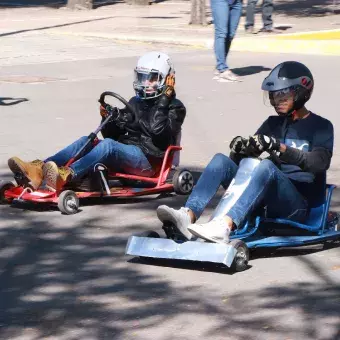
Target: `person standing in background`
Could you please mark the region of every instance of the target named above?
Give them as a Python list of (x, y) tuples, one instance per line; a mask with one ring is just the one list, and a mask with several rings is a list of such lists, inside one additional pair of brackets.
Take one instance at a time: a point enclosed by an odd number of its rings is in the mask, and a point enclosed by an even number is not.
[(239, 81), (239, 77), (230, 70), (226, 62), (232, 41), (236, 33), (242, 12), (242, 0), (211, 0), (211, 5), (213, 21), (214, 22), (215, 34), (214, 49), (217, 63), (214, 80), (215, 79), (222, 82)]
[[(263, 0), (262, 5), (262, 16), (263, 26), (259, 31), (259, 32), (270, 33), (274, 32), (273, 27), (273, 22), (272, 18), (273, 10), (273, 0)], [(246, 12), (246, 21), (245, 26), (246, 32), (251, 33), (255, 33), (254, 30), (254, 19), (256, 7), (258, 0), (248, 0)]]

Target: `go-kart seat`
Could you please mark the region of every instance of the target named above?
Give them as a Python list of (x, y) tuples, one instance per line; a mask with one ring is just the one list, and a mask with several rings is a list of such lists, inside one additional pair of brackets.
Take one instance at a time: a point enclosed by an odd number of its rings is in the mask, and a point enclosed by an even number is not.
[(165, 152), (163, 159), (156, 158), (150, 157), (148, 159), (154, 171), (154, 175), (150, 177), (138, 176), (120, 173), (109, 172), (108, 176), (111, 178), (124, 178), (132, 180), (143, 181), (145, 182), (156, 183), (156, 188), (164, 183), (165, 183), (172, 166), (179, 166), (179, 154), (182, 149), (181, 145), (181, 130), (177, 135), (174, 145), (170, 145)]
[(165, 183), (172, 166), (175, 153), (183, 148), (179, 146), (175, 145), (170, 145), (167, 149), (163, 158), (164, 159), (156, 159), (150, 158), (149, 160), (154, 170), (154, 175), (151, 177), (140, 176), (122, 173), (111, 172), (109, 171), (108, 177), (117, 179), (118, 178), (124, 178), (130, 180), (134, 180), (146, 182), (155, 183), (157, 187)]
[[(105, 179), (106, 183), (108, 179), (109, 180), (126, 180), (134, 182), (139, 181), (148, 183), (152, 184), (156, 188), (160, 187), (165, 184), (169, 173), (172, 167), (174, 156), (182, 149), (180, 146), (172, 145), (167, 148), (163, 159), (150, 158), (149, 160), (154, 170), (154, 174), (150, 177), (133, 175), (124, 173), (113, 172), (104, 165), (98, 162), (94, 167), (94, 173), (100, 174), (101, 181)], [(88, 176), (76, 182), (73, 182), (64, 187), (71, 190), (84, 191), (97, 191), (101, 189), (101, 185), (98, 181), (98, 177), (94, 176)]]
[(277, 218), (277, 219), (264, 218), (260, 218), (259, 221), (261, 223), (270, 223), (281, 224), (306, 230), (312, 232), (317, 232), (322, 233), (326, 225), (332, 195), (333, 191), (336, 186), (334, 185), (327, 185), (327, 189), (324, 203), (319, 206), (311, 208), (309, 214), (305, 223), (304, 224), (296, 222), (290, 220)]
[[(174, 152), (169, 152), (167, 156), (166, 153), (163, 159), (158, 158), (150, 157), (148, 159), (154, 171), (154, 176), (159, 177), (162, 167), (163, 161), (164, 159), (165, 161), (168, 156), (168, 161), (170, 168), (173, 167), (177, 167), (179, 166), (180, 158), (180, 152), (181, 148), (177, 148), (181, 146), (181, 130), (177, 135), (175, 143), (173, 146), (169, 146), (170, 150), (168, 151), (172, 151)], [(174, 147), (176, 148), (171, 148)]]

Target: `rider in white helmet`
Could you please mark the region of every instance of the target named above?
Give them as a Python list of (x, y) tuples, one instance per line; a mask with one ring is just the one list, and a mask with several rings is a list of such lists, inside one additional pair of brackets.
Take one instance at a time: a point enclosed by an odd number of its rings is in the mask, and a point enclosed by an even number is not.
[[(152, 161), (162, 159), (168, 146), (176, 143), (177, 138), (180, 133), (182, 124), (185, 118), (186, 110), (182, 102), (176, 99), (175, 88), (175, 71), (169, 56), (160, 52), (150, 52), (139, 58), (135, 71), (135, 78), (133, 84), (136, 95), (129, 100), (129, 104), (133, 107), (137, 118), (126, 109), (121, 110), (113, 120), (105, 126), (102, 132), (104, 139), (93, 144), (87, 151), (85, 155), (69, 167), (64, 166), (86, 142), (87, 137), (82, 137), (53, 156), (41, 161), (25, 162), (17, 157), (10, 158), (8, 162), (9, 167), (14, 173), (18, 174), (36, 190), (45, 180), (48, 187), (58, 191), (70, 181), (77, 182), (90, 172), (97, 163), (101, 163), (114, 170), (136, 175), (152, 176), (154, 171), (151, 165)], [(109, 113), (101, 106), (100, 111), (103, 120)]]
[[(151, 52), (146, 54), (139, 59), (136, 67), (134, 71), (135, 73), (135, 79), (133, 84), (136, 95), (142, 99), (152, 99), (161, 96), (164, 92), (166, 85), (166, 81), (174, 80), (173, 81), (174, 84), (175, 74), (175, 70), (173, 65), (168, 55), (163, 53), (155, 52)], [(171, 84), (173, 88), (173, 84)]]

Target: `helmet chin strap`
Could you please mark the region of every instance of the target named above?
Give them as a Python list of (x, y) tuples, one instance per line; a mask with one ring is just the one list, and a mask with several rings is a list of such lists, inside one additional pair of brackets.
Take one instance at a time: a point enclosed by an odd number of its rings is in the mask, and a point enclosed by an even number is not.
[(296, 115), (296, 109), (294, 108), (290, 110), (286, 115), (286, 116), (294, 119)]
[(286, 113), (278, 113), (279, 116), (290, 118), (294, 118), (296, 113), (296, 109), (292, 108), (294, 109), (292, 109)]
[(290, 122), (291, 122), (295, 121), (297, 115), (297, 111), (294, 109), (293, 109), (288, 112), (289, 113), (283, 114), (278, 114), (281, 116), (287, 118), (287, 121)]

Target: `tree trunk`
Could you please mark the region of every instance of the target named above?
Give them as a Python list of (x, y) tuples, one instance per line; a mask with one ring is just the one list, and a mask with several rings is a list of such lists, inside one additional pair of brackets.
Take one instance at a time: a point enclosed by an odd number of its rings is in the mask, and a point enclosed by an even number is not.
[(206, 25), (206, 7), (205, 0), (191, 0), (191, 19), (190, 24), (195, 25)]
[(93, 0), (68, 0), (67, 3), (67, 7), (73, 9), (93, 9)]

